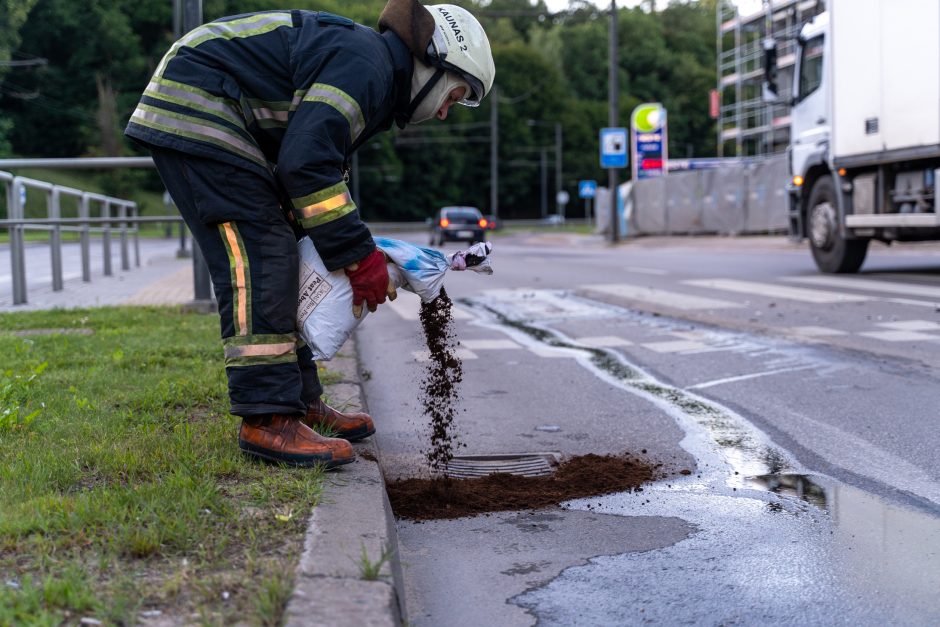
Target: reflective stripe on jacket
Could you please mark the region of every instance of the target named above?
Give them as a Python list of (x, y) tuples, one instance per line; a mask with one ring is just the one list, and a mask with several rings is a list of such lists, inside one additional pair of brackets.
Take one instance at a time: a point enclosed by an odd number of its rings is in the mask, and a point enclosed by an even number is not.
[(125, 134), (139, 141), (250, 168), (269, 176), (273, 173), (292, 206), (292, 214), (308, 232), (329, 269), (338, 269), (366, 255), (374, 245), (343, 180), (348, 154), (376, 133), (390, 127), (397, 113), (408, 106), (413, 57), (400, 39), (389, 30), (382, 34), (330, 13), (294, 10), (264, 12), (232, 16), (196, 28), (174, 44), (160, 62), (128, 124)]

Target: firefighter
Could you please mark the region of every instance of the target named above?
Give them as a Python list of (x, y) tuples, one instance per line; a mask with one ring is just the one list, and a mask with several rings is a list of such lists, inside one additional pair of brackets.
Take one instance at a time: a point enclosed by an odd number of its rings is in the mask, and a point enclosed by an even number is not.
[[(349, 156), (379, 131), (435, 118), (444, 120), (453, 103), (476, 106), (492, 87), (495, 70), (488, 40), (478, 21), (466, 10), (453, 5), (423, 6), (415, 0), (390, 0), (380, 16), (378, 32), (331, 13), (296, 10), (263, 12), (227, 17), (196, 28), (176, 42), (161, 60), (126, 128), (126, 134), (149, 148), (162, 180), (206, 258), (219, 308), (221, 332), (232, 413), (242, 418), (238, 445), (248, 455), (298, 466), (322, 463), (331, 468), (355, 460), (350, 442), (374, 434), (373, 418), (363, 413), (343, 414), (325, 404), (311, 351), (295, 333), (299, 278), (296, 238), (308, 234), (329, 271), (345, 270), (352, 287), (355, 309), (365, 304), (372, 312), (391, 295), (385, 262), (347, 189)], [(329, 439), (316, 434), (314, 426), (329, 426), (338, 437)]]

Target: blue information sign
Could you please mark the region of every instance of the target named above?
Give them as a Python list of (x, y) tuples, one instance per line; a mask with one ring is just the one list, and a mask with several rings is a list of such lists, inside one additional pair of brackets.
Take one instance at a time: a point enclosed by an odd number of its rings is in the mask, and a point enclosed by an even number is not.
[(593, 180), (580, 180), (578, 183), (578, 197), (584, 199), (593, 199), (596, 195), (597, 182)]
[(628, 163), (627, 152), (628, 146), (627, 133), (627, 129), (622, 127), (609, 127), (600, 129), (600, 168), (625, 168)]

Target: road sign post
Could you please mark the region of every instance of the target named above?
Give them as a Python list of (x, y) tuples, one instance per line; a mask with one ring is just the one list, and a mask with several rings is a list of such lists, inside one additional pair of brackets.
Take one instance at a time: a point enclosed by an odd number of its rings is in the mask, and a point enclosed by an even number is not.
[(616, 243), (619, 239), (618, 232), (619, 210), (617, 192), (617, 178), (616, 174), (618, 169), (626, 168), (628, 164), (628, 138), (627, 129), (623, 127), (608, 127), (600, 129), (600, 167), (608, 170), (611, 205), (610, 215), (611, 241)]
[(591, 218), (590, 208), (592, 201), (596, 196), (597, 182), (594, 180), (580, 180), (578, 183), (578, 197), (584, 199), (585, 215), (585, 220), (586, 218), (589, 222)]

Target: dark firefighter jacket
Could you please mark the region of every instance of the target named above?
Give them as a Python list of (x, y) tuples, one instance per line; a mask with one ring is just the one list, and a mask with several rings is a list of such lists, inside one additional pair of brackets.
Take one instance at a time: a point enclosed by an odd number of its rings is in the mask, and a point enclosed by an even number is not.
[(408, 106), (413, 63), (411, 52), (392, 31), (380, 33), (330, 13), (294, 10), (237, 15), (212, 22), (195, 29), (176, 42), (161, 61), (127, 127), (126, 134), (139, 141), (250, 168), (268, 177), (273, 174), (290, 203), (293, 217), (305, 228), (329, 270), (337, 270), (367, 255), (375, 247), (345, 184), (347, 156), (376, 133), (389, 127)]

